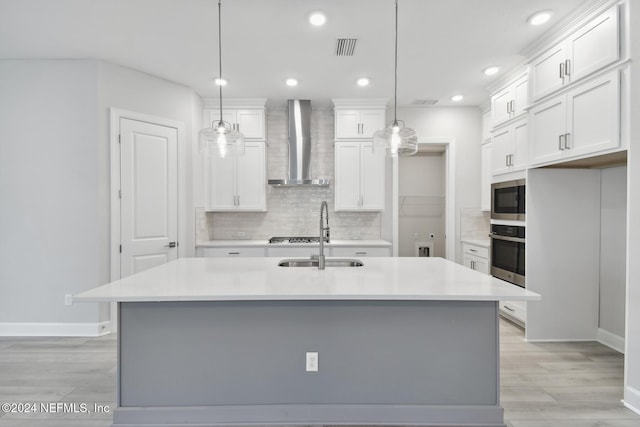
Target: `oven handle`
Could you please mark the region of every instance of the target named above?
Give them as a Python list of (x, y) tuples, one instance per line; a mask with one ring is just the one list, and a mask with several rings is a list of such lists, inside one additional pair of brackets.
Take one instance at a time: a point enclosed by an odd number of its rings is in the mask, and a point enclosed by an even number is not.
[(495, 234), (489, 234), (489, 237), (495, 239), (509, 241), (521, 243), (525, 243), (525, 239), (523, 238), (511, 237), (507, 236), (503, 236)]

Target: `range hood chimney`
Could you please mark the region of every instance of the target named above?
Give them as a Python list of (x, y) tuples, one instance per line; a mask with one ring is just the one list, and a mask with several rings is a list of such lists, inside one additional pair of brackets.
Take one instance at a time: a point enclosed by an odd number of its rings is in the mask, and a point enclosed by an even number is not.
[(310, 175), (311, 155), (311, 100), (288, 100), (288, 148), (289, 154), (288, 175), (288, 179), (280, 179), (268, 180), (268, 184), (278, 187), (308, 186), (319, 187), (325, 187), (329, 185), (329, 180), (323, 179), (311, 179)]

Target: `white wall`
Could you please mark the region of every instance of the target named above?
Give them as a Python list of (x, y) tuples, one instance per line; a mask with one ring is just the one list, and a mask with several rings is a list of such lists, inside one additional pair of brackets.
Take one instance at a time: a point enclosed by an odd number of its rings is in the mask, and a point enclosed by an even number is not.
[[(628, 159), (628, 199), (627, 222), (627, 272), (625, 366), (625, 385), (624, 402), (640, 413), (640, 262), (640, 197), (640, 119), (640, 67), (637, 62), (632, 62), (630, 74), (630, 125)], [(640, 3), (636, 1), (629, 1), (628, 5), (630, 26), (630, 54), (633, 61), (640, 59)]]
[[(415, 129), (420, 138), (454, 138), (456, 157), (455, 161), (456, 181), (455, 212), (456, 224), (460, 224), (460, 211), (464, 208), (475, 208), (480, 209), (480, 169), (481, 129), (482, 115), (479, 107), (431, 107), (429, 108), (399, 108), (398, 113), (398, 118), (406, 122), (406, 126)], [(460, 239), (460, 230), (456, 228), (455, 238), (456, 246), (456, 261), (461, 263), (462, 257)]]
[(434, 241), (434, 252), (432, 256), (445, 257), (444, 232), (444, 197), (445, 193), (444, 176), (445, 170), (443, 153), (421, 153), (417, 155), (399, 158), (399, 195), (400, 199), (399, 218), (399, 256), (414, 256), (416, 240), (425, 241), (430, 233), (434, 233), (437, 237)]
[(600, 259), (600, 283), (599, 328), (620, 338), (624, 338), (625, 332), (625, 301), (626, 279), (626, 217), (627, 203), (626, 166), (620, 166), (601, 170), (601, 196)]
[(0, 201), (0, 231), (3, 237), (0, 249), (0, 284), (3, 297), (0, 301), (0, 334), (23, 334), (50, 335), (79, 333), (78, 325), (89, 325), (108, 320), (109, 312), (106, 305), (88, 304), (63, 305), (64, 295), (77, 293), (110, 281), (110, 199), (109, 106), (184, 122), (188, 147), (179, 148), (184, 153), (179, 168), (183, 183), (178, 192), (183, 217), (178, 220), (187, 227), (180, 241), (193, 254), (194, 232), (192, 160), (190, 143), (192, 127), (199, 125), (200, 103), (192, 89), (136, 71), (94, 60), (0, 60)]
[(100, 257), (97, 221), (102, 214), (99, 210), (98, 134), (98, 66), (94, 61), (72, 60), (2, 60), (0, 64), (0, 257), (0, 322), (0, 333), (9, 333), (27, 323), (85, 323), (98, 321), (98, 312), (94, 306), (85, 304), (64, 306), (64, 296), (101, 284), (99, 270)]

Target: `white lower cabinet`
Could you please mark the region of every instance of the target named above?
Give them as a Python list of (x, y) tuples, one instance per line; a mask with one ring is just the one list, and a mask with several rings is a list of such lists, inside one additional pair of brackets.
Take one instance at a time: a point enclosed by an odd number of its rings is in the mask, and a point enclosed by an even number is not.
[(265, 249), (261, 247), (249, 247), (245, 248), (233, 247), (218, 247), (214, 248), (202, 248), (202, 257), (265, 257)]
[(522, 301), (499, 301), (499, 310), (502, 315), (522, 325), (524, 325), (526, 321), (526, 302)]
[(530, 150), (531, 166), (567, 161), (571, 159), (582, 158), (620, 148), (620, 76), (619, 71), (615, 70), (576, 87), (566, 93), (533, 107), (530, 112), (531, 139)]
[(387, 257), (391, 256), (391, 249), (388, 247), (332, 247), (332, 256), (337, 257)]
[(485, 274), (489, 274), (489, 255), (487, 247), (476, 245), (469, 243), (463, 243), (463, 265), (473, 270), (481, 272)]

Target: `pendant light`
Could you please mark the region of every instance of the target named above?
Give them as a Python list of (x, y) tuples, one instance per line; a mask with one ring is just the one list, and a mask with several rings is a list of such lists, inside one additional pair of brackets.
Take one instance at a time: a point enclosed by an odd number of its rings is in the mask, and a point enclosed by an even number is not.
[(374, 142), (374, 147), (380, 148), (384, 148), (390, 157), (407, 156), (414, 155), (417, 151), (417, 135), (415, 130), (405, 127), (404, 121), (397, 119), (397, 91), (398, 35), (398, 0), (395, 0), (395, 64), (394, 87), (394, 120), (383, 129), (375, 132), (373, 136)]
[[(244, 155), (245, 147), (243, 134), (233, 128), (231, 124), (223, 120), (222, 84), (219, 84), (219, 108), (220, 116), (219, 120), (211, 122), (211, 127), (203, 129), (199, 132), (199, 143), (200, 151), (205, 153), (205, 154), (224, 158), (224, 157)], [(218, 79), (222, 82), (222, 67), (221, 14), (221, 0), (218, 3), (218, 46), (219, 72)]]

